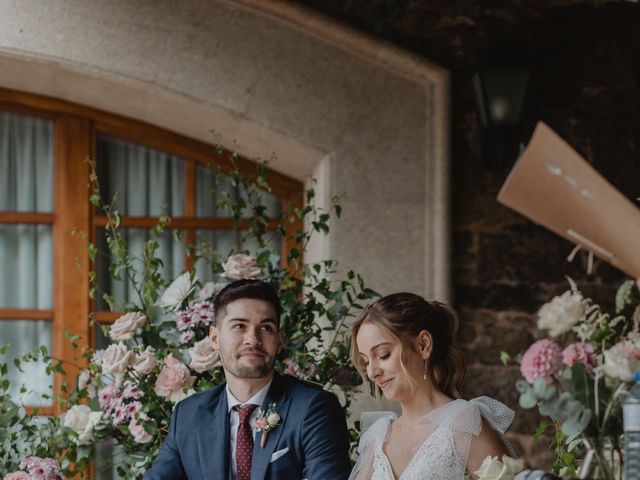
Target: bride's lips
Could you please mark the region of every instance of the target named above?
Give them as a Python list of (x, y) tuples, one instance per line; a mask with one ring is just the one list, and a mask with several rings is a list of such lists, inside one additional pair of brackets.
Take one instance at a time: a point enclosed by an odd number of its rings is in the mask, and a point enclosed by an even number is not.
[(382, 389), (383, 389), (390, 384), (393, 380), (393, 378), (380, 382), (378, 382), (378, 386)]

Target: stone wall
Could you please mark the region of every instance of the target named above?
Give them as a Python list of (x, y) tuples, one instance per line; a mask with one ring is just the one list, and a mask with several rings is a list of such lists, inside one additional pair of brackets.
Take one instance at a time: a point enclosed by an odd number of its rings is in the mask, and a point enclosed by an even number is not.
[[(572, 264), (565, 261), (573, 245), (498, 204), (495, 198), (512, 165), (489, 171), (480, 160), (480, 141), (470, 77), (492, 48), (509, 46), (532, 71), (524, 121), (518, 136), (526, 143), (538, 119), (546, 122), (577, 149), (603, 175), (632, 200), (640, 196), (640, 160), (638, 151), (640, 124), (640, 62), (640, 5), (627, 2), (507, 2), (511, 7), (492, 7), (506, 2), (482, 2), (485, 7), (474, 7), (474, 2), (422, 1), (355, 1), (351, 2), (308, 0), (302, 3), (426, 57), (452, 71), (453, 238), (454, 302), (462, 320), (462, 341), (470, 366), (465, 385), (467, 397), (488, 393), (517, 408), (517, 394), (513, 386), (519, 375), (516, 367), (503, 367), (499, 360), (499, 351), (520, 352), (541, 335), (536, 328), (536, 312), (540, 305), (567, 288), (565, 274), (574, 278), (584, 292), (596, 300), (610, 304), (613, 294), (624, 275), (597, 261), (594, 275), (586, 275), (586, 259), (579, 255)], [(536, 444), (530, 436), (539, 421), (534, 414), (518, 412), (512, 436), (531, 464), (548, 467), (552, 458), (546, 441)]]

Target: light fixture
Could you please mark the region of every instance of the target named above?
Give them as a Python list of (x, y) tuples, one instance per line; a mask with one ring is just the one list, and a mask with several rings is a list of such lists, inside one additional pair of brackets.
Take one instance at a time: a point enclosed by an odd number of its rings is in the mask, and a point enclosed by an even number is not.
[(524, 103), (529, 74), (528, 70), (514, 69), (486, 69), (478, 72), (472, 77), (472, 82), (477, 104), (482, 144), (482, 159), (486, 166), (493, 170), (514, 162), (518, 149), (518, 144), (516, 136)]

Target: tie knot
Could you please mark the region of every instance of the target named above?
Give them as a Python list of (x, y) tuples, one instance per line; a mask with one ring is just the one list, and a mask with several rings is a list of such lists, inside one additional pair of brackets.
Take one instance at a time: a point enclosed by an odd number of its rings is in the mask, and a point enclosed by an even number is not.
[(243, 406), (241, 405), (235, 405), (232, 409), (238, 413), (240, 418), (240, 424), (246, 423), (253, 412), (258, 406), (253, 404), (248, 404)]

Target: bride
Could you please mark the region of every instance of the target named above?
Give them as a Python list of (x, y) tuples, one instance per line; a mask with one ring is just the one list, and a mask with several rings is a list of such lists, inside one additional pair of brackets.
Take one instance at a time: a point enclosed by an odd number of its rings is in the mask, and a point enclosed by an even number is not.
[(399, 418), (384, 417), (377, 420), (362, 435), (358, 449), (359, 457), (349, 480), (450, 480), (477, 479), (475, 473), (487, 456), (501, 456), (509, 453), (503, 434), (512, 421), (514, 413), (503, 404), (488, 397), (482, 397), (469, 401), (460, 399), (457, 391), (465, 370), (462, 355), (455, 342), (458, 325), (457, 316), (448, 308), (439, 302), (427, 302), (420, 296), (408, 293), (396, 293), (382, 298), (373, 303), (353, 326), (351, 342), (351, 359), (366, 382), (371, 381), (371, 387), (376, 397), (382, 392), (386, 398), (400, 403), (402, 413)]

